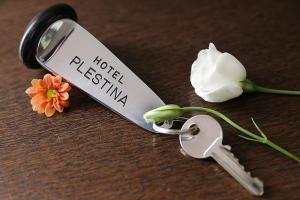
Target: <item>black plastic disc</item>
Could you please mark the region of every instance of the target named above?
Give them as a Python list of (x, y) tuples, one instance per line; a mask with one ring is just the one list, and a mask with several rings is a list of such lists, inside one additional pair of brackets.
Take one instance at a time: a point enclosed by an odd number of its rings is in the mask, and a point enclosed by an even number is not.
[(38, 62), (35, 57), (37, 46), (40, 38), (47, 28), (56, 21), (66, 18), (71, 19), (77, 22), (77, 15), (74, 9), (70, 6), (66, 4), (57, 4), (48, 8), (34, 17), (30, 22), (27, 27), (21, 41), (19, 48), (19, 52), (21, 61), (29, 68), (39, 68), (42, 66)]

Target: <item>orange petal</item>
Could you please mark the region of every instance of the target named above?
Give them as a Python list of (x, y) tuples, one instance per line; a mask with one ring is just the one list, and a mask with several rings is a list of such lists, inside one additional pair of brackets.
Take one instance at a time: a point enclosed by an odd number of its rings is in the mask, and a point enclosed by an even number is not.
[(38, 107), (36, 105), (32, 104), (32, 109), (33, 111), (37, 111), (38, 109)]
[(56, 110), (55, 109), (52, 105), (52, 103), (48, 102), (45, 108), (45, 115), (48, 117), (50, 117), (54, 114)]
[(62, 107), (57, 99), (53, 104), (54, 108), (59, 112), (63, 112), (63, 105)]
[(68, 107), (69, 105), (69, 104), (68, 100), (59, 100), (60, 105), (62, 105), (64, 107)]
[(40, 88), (39, 79), (32, 79), (31, 83), (34, 88), (39, 89)]
[(60, 100), (68, 100), (69, 96), (68, 92), (62, 92), (64, 93), (59, 93)]
[(58, 89), (60, 86), (62, 81), (62, 77), (58, 75), (59, 76), (54, 76), (56, 77), (52, 76), (51, 78), (53, 87)]
[(33, 79), (31, 82), (32, 86), (37, 90), (39, 90), (37, 91), (41, 90), (45, 89), (45, 85), (43, 81), (39, 79)]
[(46, 90), (47, 88), (47, 84), (44, 82), (46, 81), (40, 80), (39, 85), (40, 83), (41, 89)]
[(37, 90), (33, 87), (28, 87), (30, 88), (26, 89), (25, 93), (29, 96), (32, 97), (37, 93)]
[(58, 92), (68, 92), (70, 89), (69, 83), (63, 83), (60, 85), (60, 89), (59, 87)]
[(69, 92), (71, 89), (70, 83), (69, 86), (66, 91), (67, 92)]
[(32, 98), (31, 103), (33, 105), (38, 106), (42, 103), (47, 101), (47, 99), (44, 95), (44, 94), (40, 92), (41, 93), (38, 93)]
[(45, 76), (44, 74), (43, 81), (46, 85), (48, 87), (46, 88), (51, 88), (52, 86), (52, 79), (51, 81), (52, 75), (50, 74), (46, 74)]
[(45, 112), (45, 107), (46, 109), (47, 102), (43, 102), (45, 103), (41, 103), (38, 107), (37, 111), (40, 115), (41, 114)]

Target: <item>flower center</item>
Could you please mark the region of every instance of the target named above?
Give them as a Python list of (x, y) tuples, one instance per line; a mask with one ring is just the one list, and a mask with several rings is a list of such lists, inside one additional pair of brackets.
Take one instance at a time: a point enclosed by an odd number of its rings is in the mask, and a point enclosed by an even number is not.
[(46, 97), (48, 98), (52, 98), (56, 97), (58, 92), (56, 91), (58, 90), (52, 89), (48, 89), (46, 93)]

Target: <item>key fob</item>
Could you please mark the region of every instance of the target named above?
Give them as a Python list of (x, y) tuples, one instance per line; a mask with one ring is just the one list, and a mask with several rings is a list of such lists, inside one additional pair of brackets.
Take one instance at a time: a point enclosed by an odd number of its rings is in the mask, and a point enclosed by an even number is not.
[(138, 77), (102, 43), (76, 22), (77, 16), (73, 8), (65, 4), (58, 4), (47, 9), (34, 17), (27, 27), (21, 41), (19, 50), (20, 58), (25, 65), (30, 68), (36, 68), (43, 67), (54, 74), (58, 74), (66, 80), (85, 92), (98, 102), (143, 128), (152, 132), (155, 132), (151, 124), (146, 123), (143, 118), (143, 114), (148, 111), (164, 105), (163, 101)]
[(43, 67), (39, 63), (36, 58), (36, 50), (40, 39), (42, 35), (51, 24), (61, 19), (70, 19), (77, 22), (77, 15), (74, 9), (70, 6), (66, 4), (58, 4), (48, 8), (44, 11), (35, 16), (29, 23), (23, 36), (19, 48), (19, 55), (22, 62), (29, 68), (38, 68)]

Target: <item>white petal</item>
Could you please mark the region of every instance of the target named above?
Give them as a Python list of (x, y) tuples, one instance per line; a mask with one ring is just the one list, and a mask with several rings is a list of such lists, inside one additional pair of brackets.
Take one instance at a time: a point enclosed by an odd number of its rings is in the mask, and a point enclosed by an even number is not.
[(209, 48), (200, 51), (197, 58), (192, 65), (190, 80), (192, 85), (195, 89), (196, 93), (205, 100), (211, 102), (220, 102), (228, 100), (236, 97), (241, 95), (243, 91), (240, 82), (246, 79), (246, 71), (244, 67), (235, 57), (228, 53), (222, 53), (218, 51), (213, 43), (209, 43)]
[(216, 72), (217, 72), (224, 77), (225, 77), (230, 80), (238, 82), (246, 79), (246, 71), (244, 67), (235, 57), (230, 54), (226, 53), (222, 53), (219, 57), (216, 62)]
[(242, 88), (237, 85), (227, 85), (220, 88), (216, 89), (212, 91), (204, 91), (200, 89), (195, 88), (195, 90), (196, 94), (203, 98), (205, 101), (212, 102), (223, 102), (237, 97), (241, 95), (243, 92)]
[(212, 43), (209, 43), (209, 50), (213, 50), (211, 49), (217, 50), (216, 46)]

